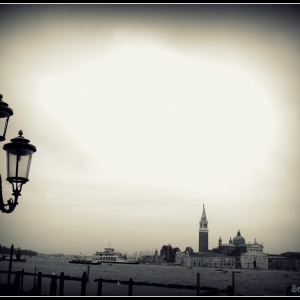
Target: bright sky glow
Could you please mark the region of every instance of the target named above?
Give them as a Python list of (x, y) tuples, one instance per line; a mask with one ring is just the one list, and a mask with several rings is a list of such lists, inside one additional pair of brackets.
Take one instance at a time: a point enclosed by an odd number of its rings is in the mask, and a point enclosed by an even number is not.
[[(33, 157), (29, 182), (24, 186), (18, 207), (12, 214), (0, 216), (1, 244), (5, 246), (13, 245), (43, 253), (84, 253), (89, 255), (109, 245), (127, 252), (161, 249), (166, 243), (184, 250), (188, 245), (197, 251), (199, 223), (204, 203), (209, 223), (209, 249), (216, 247), (220, 235), (224, 243), (235, 236), (239, 228), (247, 242), (264, 242), (265, 252), (274, 253), (300, 250), (299, 227), (299, 136), (299, 90), (296, 78), (300, 76), (299, 37), (295, 38), (296, 28), (282, 20), (278, 27), (273, 26), (278, 12), (270, 6), (265, 17), (257, 16), (257, 22), (253, 21), (254, 12), (244, 19), (237, 17), (246, 12), (233, 9), (230, 13), (237, 18), (229, 18), (228, 9), (223, 13), (210, 8), (211, 18), (204, 17), (203, 12), (187, 10), (180, 17), (180, 7), (173, 12), (158, 8), (150, 13), (142, 10), (118, 9), (105, 13), (105, 7), (99, 4), (94, 12), (90, 5), (81, 11), (71, 4), (68, 10), (58, 5), (25, 7), (17, 5), (6, 8), (0, 41), (1, 91), (5, 100), (14, 111), (7, 133), (7, 143), (21, 129), (37, 150)], [(5, 153), (1, 153), (4, 198), (10, 198), (10, 185), (4, 179)]]

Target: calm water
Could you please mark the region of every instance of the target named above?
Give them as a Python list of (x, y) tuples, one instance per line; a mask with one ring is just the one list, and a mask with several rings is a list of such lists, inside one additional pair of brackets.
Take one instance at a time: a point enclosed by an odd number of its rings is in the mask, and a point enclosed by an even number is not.
[[(98, 278), (118, 280), (128, 280), (131, 278), (135, 281), (168, 284), (196, 285), (197, 281), (197, 273), (200, 273), (200, 286), (205, 286), (225, 289), (232, 284), (232, 273), (230, 269), (226, 274), (220, 272), (216, 272), (213, 268), (198, 268), (188, 269), (185, 267), (179, 266), (147, 265), (143, 264), (133, 265), (101, 264), (103, 265), (90, 266), (89, 279), (86, 290), (86, 295), (93, 296), (97, 296), (97, 287), (98, 283), (93, 281)], [(240, 273), (235, 273), (235, 289), (236, 293), (246, 296), (285, 296), (287, 286), (295, 285), (300, 288), (300, 277), (295, 279), (284, 277), (286, 271), (272, 270), (250, 270), (242, 269)], [(81, 277), (84, 271), (88, 270), (87, 265), (82, 265), (70, 264), (66, 259), (33, 257), (27, 258), (27, 262), (13, 262), (12, 267), (12, 271), (22, 271), (34, 273), (35, 269), (43, 274), (52, 274), (59, 275), (62, 271), (66, 276)], [(162, 288), (164, 287), (153, 287), (133, 286), (133, 296), (196, 296), (196, 290)], [(128, 286), (109, 283), (103, 283), (102, 290), (102, 295), (107, 296), (128, 296)], [(76, 281), (65, 281), (65, 285), (64, 292), (65, 296), (80, 296), (81, 287), (81, 283)], [(49, 295), (50, 287), (50, 278), (42, 277), (42, 295)], [(33, 284), (33, 276), (24, 276), (23, 290), (28, 290), (32, 288)], [(3, 260), (0, 264), (0, 270), (8, 270), (9, 262)], [(0, 283), (6, 283), (7, 279), (7, 274), (0, 274)], [(300, 292), (295, 292), (294, 296), (300, 296)], [(11, 282), (14, 282), (14, 275), (12, 275)], [(58, 281), (57, 294), (59, 287)]]

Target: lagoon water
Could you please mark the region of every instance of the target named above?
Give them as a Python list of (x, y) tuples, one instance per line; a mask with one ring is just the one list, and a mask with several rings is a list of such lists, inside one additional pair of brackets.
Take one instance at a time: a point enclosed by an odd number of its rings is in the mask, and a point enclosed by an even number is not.
[[(99, 278), (124, 281), (132, 280), (138, 282), (146, 282), (166, 284), (172, 284), (191, 285), (196, 286), (197, 282), (197, 273), (200, 273), (200, 286), (205, 286), (217, 288), (223, 290), (232, 284), (232, 270), (229, 268), (227, 273), (217, 272), (212, 268), (202, 268), (196, 267), (191, 269), (181, 266), (156, 265), (142, 264), (134, 265), (103, 264), (99, 265), (91, 265), (89, 269), (89, 281), (86, 288), (86, 296), (96, 296), (98, 283), (93, 280)], [(253, 270), (241, 269), (241, 273), (235, 273), (235, 290), (237, 294), (248, 296), (285, 296), (287, 287), (294, 285), (300, 288), (300, 278), (287, 278), (283, 275), (288, 272), (281, 270)], [(52, 274), (59, 275), (63, 271), (65, 276), (82, 277), (83, 272), (88, 270), (88, 265), (84, 265), (70, 264), (66, 258), (56, 258), (28, 257), (26, 262), (12, 262), (12, 271), (22, 271), (34, 273)], [(140, 286), (133, 285), (133, 296), (196, 296), (196, 290), (178, 289), (162, 287)], [(128, 296), (128, 285), (102, 282), (102, 296)], [(66, 280), (64, 286), (64, 296), (80, 296), (81, 290), (81, 282)], [(50, 278), (42, 277), (42, 295), (49, 296), (50, 286)], [(24, 276), (23, 290), (30, 290), (33, 286), (33, 276)], [(2, 261), (0, 264), (0, 270), (7, 271), (9, 266), (9, 261)], [(6, 283), (7, 279), (7, 274), (0, 274), (0, 283)], [(300, 296), (300, 292), (294, 292), (293, 296)], [(15, 275), (11, 275), (11, 281), (12, 283)], [(57, 294), (59, 289), (59, 282), (58, 280)]]

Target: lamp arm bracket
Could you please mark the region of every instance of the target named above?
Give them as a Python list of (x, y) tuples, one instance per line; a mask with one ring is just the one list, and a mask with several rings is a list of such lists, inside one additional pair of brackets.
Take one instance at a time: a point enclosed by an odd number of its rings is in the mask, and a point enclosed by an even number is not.
[[(17, 190), (13, 192), (14, 198), (15, 199), (10, 198), (7, 202), (7, 204), (4, 204), (3, 200), (2, 191), (2, 179), (0, 174), (0, 208), (3, 213), (11, 213), (15, 208), (18, 204), (17, 199), (18, 201), (18, 197), (20, 194), (21, 193)], [(4, 208), (7, 206), (8, 206), (8, 209)]]

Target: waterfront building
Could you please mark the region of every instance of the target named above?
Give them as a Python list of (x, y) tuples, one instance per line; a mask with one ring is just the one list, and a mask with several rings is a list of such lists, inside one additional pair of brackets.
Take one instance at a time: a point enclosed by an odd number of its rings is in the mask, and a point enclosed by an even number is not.
[(235, 257), (216, 253), (212, 251), (203, 252), (197, 253), (189, 253), (189, 251), (183, 252), (183, 253), (179, 251), (176, 254), (175, 259), (175, 263), (179, 265), (190, 267), (215, 267), (220, 268), (224, 267), (229, 268), (234, 268), (235, 266)]
[(178, 265), (184, 265), (183, 262), (185, 259), (185, 252), (177, 251), (175, 254), (175, 264)]
[(220, 236), (218, 243), (218, 247), (213, 248), (212, 250), (208, 250), (208, 221), (207, 219), (204, 204), (201, 219), (199, 223), (199, 249), (198, 253), (191, 253), (188, 251), (182, 252), (178, 251), (175, 256), (175, 264), (191, 267), (195, 266), (204, 267), (221, 267), (236, 268), (259, 269), (269, 269), (268, 255), (263, 252), (263, 244), (256, 243), (256, 238), (254, 243), (246, 243), (244, 238), (238, 229), (237, 235), (232, 240), (230, 236), (228, 244), (222, 244), (222, 239)]
[(300, 253), (298, 252), (286, 252), (279, 255), (280, 254), (268, 254), (268, 263), (269, 269), (286, 270), (296, 270), (300, 271)]

